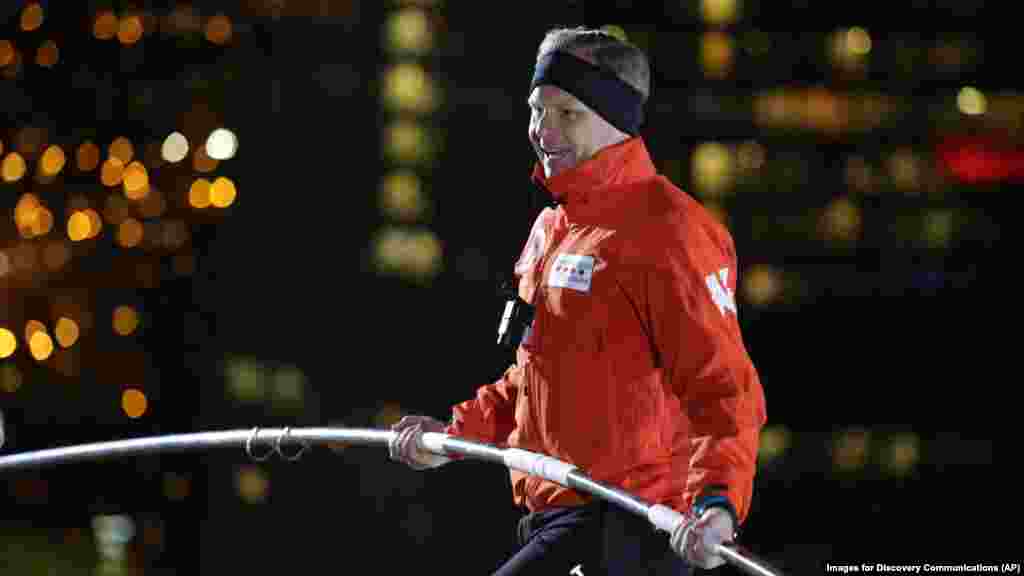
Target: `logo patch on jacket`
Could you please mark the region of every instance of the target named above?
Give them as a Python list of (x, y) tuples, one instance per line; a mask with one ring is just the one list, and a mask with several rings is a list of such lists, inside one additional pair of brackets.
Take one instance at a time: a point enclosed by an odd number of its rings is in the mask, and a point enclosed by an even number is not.
[(594, 257), (590, 256), (571, 254), (559, 254), (551, 267), (547, 286), (573, 289), (578, 291), (589, 292), (594, 269)]

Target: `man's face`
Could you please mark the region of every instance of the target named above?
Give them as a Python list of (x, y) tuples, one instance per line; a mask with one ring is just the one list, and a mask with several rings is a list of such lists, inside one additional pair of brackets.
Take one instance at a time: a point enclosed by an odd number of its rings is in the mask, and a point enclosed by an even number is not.
[(555, 86), (542, 85), (535, 88), (527, 100), (531, 111), (528, 135), (548, 178), (570, 169), (591, 158), (605, 146), (621, 140), (624, 135), (571, 94)]

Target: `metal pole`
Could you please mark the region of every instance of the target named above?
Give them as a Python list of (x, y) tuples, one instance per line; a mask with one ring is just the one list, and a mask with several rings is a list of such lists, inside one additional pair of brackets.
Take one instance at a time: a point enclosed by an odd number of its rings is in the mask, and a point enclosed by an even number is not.
[[(313, 444), (345, 444), (387, 447), (397, 433), (390, 430), (343, 428), (275, 428), (257, 429), (167, 435), (106, 442), (84, 444), (27, 452), (0, 457), (0, 472), (25, 468), (32, 468), (84, 461), (103, 460), (126, 456), (232, 447), (244, 447), (247, 454), (255, 460), (265, 460), (275, 453), (288, 460), (296, 460)], [(501, 448), (437, 433), (423, 433), (421, 437), (421, 448), (439, 455), (455, 455), (499, 464), (531, 474), (592, 495), (646, 518), (657, 528), (670, 534), (684, 521), (683, 515), (663, 505), (649, 503), (620, 489), (597, 482), (572, 465), (544, 455), (516, 448)], [(782, 576), (779, 572), (733, 541), (718, 545), (717, 552), (725, 561), (752, 576)]]

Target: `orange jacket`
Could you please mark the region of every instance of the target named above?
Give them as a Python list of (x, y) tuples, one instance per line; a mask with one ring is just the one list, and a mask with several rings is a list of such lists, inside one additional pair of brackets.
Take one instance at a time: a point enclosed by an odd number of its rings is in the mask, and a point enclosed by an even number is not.
[[(749, 511), (761, 428), (767, 417), (761, 381), (743, 345), (733, 296), (738, 271), (732, 237), (700, 204), (657, 173), (642, 139), (636, 136), (553, 178), (545, 179), (538, 164), (532, 178), (561, 202), (557, 209), (547, 208), (538, 216), (515, 268), (521, 298), (537, 306), (533, 327), (516, 352), (516, 361), (497, 382), (479, 388), (474, 398), (454, 406), (447, 433), (464, 438), (540, 452), (575, 465), (593, 479), (619, 487), (653, 503), (661, 503), (685, 513), (698, 497), (726, 496), (740, 524)], [(531, 510), (588, 502), (590, 496), (511, 469), (514, 503)]]

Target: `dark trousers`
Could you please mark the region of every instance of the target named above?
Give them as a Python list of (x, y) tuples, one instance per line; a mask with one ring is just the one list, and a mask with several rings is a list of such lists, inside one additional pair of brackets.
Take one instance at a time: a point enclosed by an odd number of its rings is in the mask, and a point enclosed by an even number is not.
[(690, 576), (689, 565), (669, 547), (669, 534), (657, 531), (643, 518), (602, 501), (579, 507), (563, 507), (527, 514), (519, 521), (518, 532), (519, 551), (495, 572), (492, 576), (618, 576), (623, 575)]

